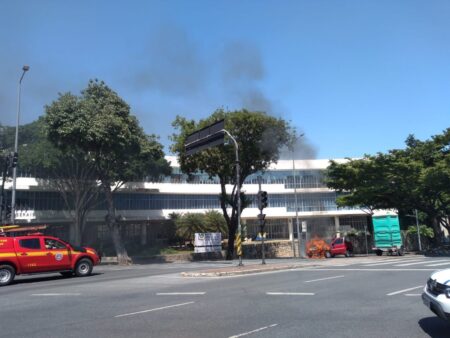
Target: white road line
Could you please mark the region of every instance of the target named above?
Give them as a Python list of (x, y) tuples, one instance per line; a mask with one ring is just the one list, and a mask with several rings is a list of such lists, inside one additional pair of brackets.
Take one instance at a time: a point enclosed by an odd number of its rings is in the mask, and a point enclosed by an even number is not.
[(336, 276), (324, 278), (312, 280), (305, 281), (304, 283), (309, 283), (319, 281), (334, 279), (338, 278), (342, 278), (345, 276), (343, 275), (339, 276)]
[(156, 295), (164, 296), (177, 295), (204, 295), (207, 293), (205, 292), (174, 292), (170, 293), (156, 293)]
[(40, 294), (32, 294), (32, 296), (79, 296), (82, 294), (80, 293), (44, 293)]
[[(301, 268), (289, 270), (290, 271), (294, 271), (298, 272), (305, 271), (337, 271), (335, 272), (342, 271), (369, 271), (373, 272), (386, 271), (394, 272), (415, 271), (436, 271), (436, 269), (434, 268), (396, 268), (398, 269), (390, 268), (328, 268), (319, 267), (315, 268)], [(246, 275), (241, 275), (244, 276)]]
[(183, 306), (195, 303), (195, 302), (191, 301), (193, 302), (182, 303), (168, 306), (157, 308), (146, 310), (130, 313), (118, 315), (117, 315), (113, 318), (116, 318), (128, 316), (145, 313), (162, 310), (170, 308)]
[(388, 261), (386, 261), (379, 263), (364, 264), (363, 266), (377, 266), (382, 265), (395, 264), (401, 262), (419, 262), (419, 261), (423, 262), (424, 259), (423, 258), (421, 259), (401, 259), (397, 260), (395, 259), (391, 259)]
[(436, 264), (424, 265), (427, 266), (433, 267), (436, 266), (448, 265), (450, 264), (450, 260), (449, 262), (447, 262)]
[(228, 337), (231, 338), (236, 338), (252, 334), (263, 330), (277, 326), (279, 324), (274, 324), (267, 326), (263, 327), (247, 332), (232, 336)]
[(433, 260), (435, 261), (430, 261), (426, 262), (422, 261), (418, 262), (408, 263), (396, 264), (392, 266), (396, 266), (400, 267), (405, 266), (416, 265), (426, 263), (431, 263), (442, 262), (442, 260)]
[(389, 293), (389, 294), (386, 295), (389, 296), (390, 296), (402, 293), (413, 290), (425, 287), (422, 285), (420, 286), (418, 286), (410, 288), (397, 291)]
[(409, 296), (414, 297), (421, 296), (421, 294), (405, 294), (405, 296)]
[(315, 295), (315, 293), (310, 293), (294, 292), (266, 292), (267, 295), (309, 295)]

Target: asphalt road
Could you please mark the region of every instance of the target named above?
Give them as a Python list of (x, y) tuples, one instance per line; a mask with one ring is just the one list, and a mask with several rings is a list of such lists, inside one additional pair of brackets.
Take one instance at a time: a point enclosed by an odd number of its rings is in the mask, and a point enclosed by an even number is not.
[(231, 337), (450, 337), (450, 324), (438, 318), (422, 304), (420, 296), (422, 287), (433, 270), (450, 267), (450, 258), (427, 258), (419, 256), (397, 257), (374, 257), (340, 258), (321, 261), (305, 261), (304, 267), (294, 270), (227, 277), (182, 277), (179, 272), (198, 270), (212, 267), (229, 266), (229, 262), (215, 263), (157, 264), (126, 267), (104, 266), (96, 267), (94, 276), (83, 278), (61, 278), (57, 274), (19, 277), (15, 284), (0, 289), (0, 337)]

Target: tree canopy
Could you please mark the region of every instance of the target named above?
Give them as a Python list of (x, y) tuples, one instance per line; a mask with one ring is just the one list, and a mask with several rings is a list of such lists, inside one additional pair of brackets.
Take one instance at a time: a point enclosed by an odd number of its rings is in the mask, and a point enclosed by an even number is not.
[[(197, 172), (205, 172), (211, 177), (218, 177), (221, 185), (221, 191), (220, 198), (222, 211), (228, 226), (229, 234), (229, 241), (227, 258), (231, 260), (234, 252), (234, 238), (237, 227), (237, 187), (242, 185), (244, 181), (249, 175), (266, 170), (270, 165), (278, 160), (281, 147), (290, 144), (293, 139), (293, 134), (290, 126), (284, 119), (272, 117), (262, 112), (254, 112), (243, 110), (229, 112), (219, 109), (207, 118), (197, 122), (178, 116), (172, 124), (178, 132), (172, 135), (172, 152), (178, 155), (181, 170), (188, 175)], [(237, 141), (239, 148), (240, 170), (240, 182), (236, 182), (235, 169), (235, 150), (232, 143), (227, 144), (208, 149), (196, 154), (187, 156), (185, 152), (184, 144), (187, 136), (196, 131), (222, 119), (225, 119), (225, 128)], [(242, 210), (248, 202), (241, 193), (242, 205)], [(227, 183), (232, 185), (232, 192), (228, 194), (226, 188)]]
[(113, 191), (127, 181), (141, 180), (145, 177), (157, 177), (171, 173), (170, 165), (165, 160), (162, 146), (155, 135), (146, 135), (140, 126), (136, 117), (131, 114), (129, 105), (104, 83), (96, 80), (91, 80), (79, 97), (69, 93), (62, 94), (56, 101), (46, 107), (45, 120), (49, 139), (55, 147), (63, 151), (75, 148), (82, 152), (94, 166), (96, 178), (100, 181), (108, 206), (106, 220), (111, 232), (119, 263), (124, 264), (130, 261), (120, 235), (118, 221), (116, 217), (113, 196)]
[(426, 222), (437, 234), (441, 233), (439, 226), (442, 225), (450, 231), (450, 227), (448, 218), (450, 214), (450, 127), (441, 134), (437, 135), (426, 141), (421, 141), (410, 135), (406, 141), (406, 149), (392, 150), (385, 154), (367, 155), (363, 158), (342, 163), (332, 161), (327, 172), (327, 181), (329, 187), (343, 194), (337, 200), (339, 206), (357, 206), (364, 207), (370, 210), (392, 208), (398, 209), (400, 213), (411, 213), (412, 210), (417, 209), (426, 215)]

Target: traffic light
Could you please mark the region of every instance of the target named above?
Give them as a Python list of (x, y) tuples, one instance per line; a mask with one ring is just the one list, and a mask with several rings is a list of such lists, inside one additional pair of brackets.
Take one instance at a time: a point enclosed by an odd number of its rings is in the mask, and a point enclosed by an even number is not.
[(258, 208), (261, 210), (267, 207), (268, 205), (268, 195), (266, 191), (262, 191), (258, 192)]
[(18, 153), (16, 152), (12, 152), (11, 155), (12, 159), (11, 157), (11, 167), (13, 168), (17, 166), (18, 158)]

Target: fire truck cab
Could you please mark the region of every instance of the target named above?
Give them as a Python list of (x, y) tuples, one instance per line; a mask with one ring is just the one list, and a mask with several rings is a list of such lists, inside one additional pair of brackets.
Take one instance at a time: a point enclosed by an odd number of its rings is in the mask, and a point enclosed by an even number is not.
[(77, 247), (67, 243), (55, 237), (44, 235), (40, 233), (29, 234), (29, 235), (13, 237), (0, 236), (0, 286), (8, 285), (14, 280), (15, 275), (51, 272), (58, 272), (67, 277), (74, 275), (80, 277), (91, 275), (94, 266), (100, 263), (100, 258), (98, 254), (94, 249), (86, 247)]

